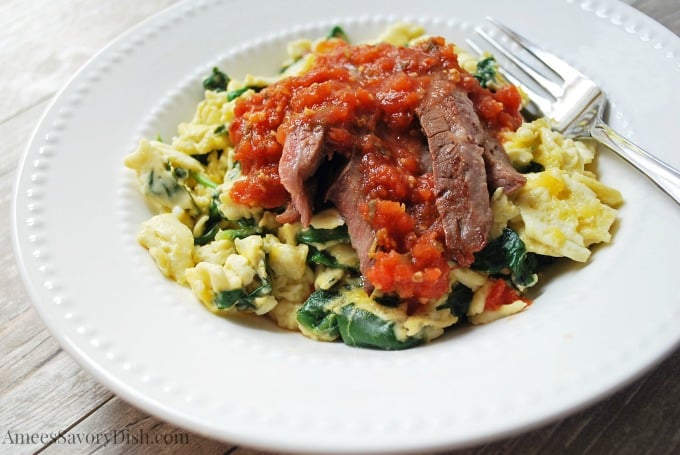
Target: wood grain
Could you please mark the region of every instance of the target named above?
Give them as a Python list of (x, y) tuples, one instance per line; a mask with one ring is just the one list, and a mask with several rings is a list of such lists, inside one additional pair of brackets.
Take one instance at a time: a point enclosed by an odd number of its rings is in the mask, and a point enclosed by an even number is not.
[(680, 24), (680, 6), (676, 0), (636, 0), (627, 2), (632, 6), (639, 10), (678, 35), (680, 32), (678, 24)]
[[(19, 270), (9, 241), (11, 223), (0, 223), (0, 409), (0, 453), (158, 453), (187, 454), (191, 453), (257, 455), (265, 452), (235, 446), (182, 430), (136, 409), (112, 394), (88, 375), (58, 346), (32, 308), (27, 293), (19, 278)], [(176, 1), (172, 0), (119, 0), (112, 2), (89, 0), (3, 0), (0, 4), (0, 95), (0, 216), (9, 221), (12, 190), (19, 158), (33, 129), (51, 98), (76, 70), (109, 41), (135, 24)], [(680, 354), (679, 350), (648, 373), (609, 398), (569, 417), (526, 433), (477, 447), (447, 453), (460, 455), (503, 454), (669, 454), (680, 453)], [(677, 2), (662, 0), (639, 0), (627, 2), (678, 34), (680, 30), (680, 7)], [(119, 444), (103, 441), (63, 444), (65, 438), (101, 434), (112, 436), (116, 431), (119, 436), (144, 435), (151, 441), (160, 438), (160, 442), (151, 444), (124, 442)], [(10, 434), (56, 434), (53, 438), (20, 445), (3, 444)]]
[(680, 454), (680, 407), (676, 402), (668, 402), (669, 397), (680, 397), (680, 352), (676, 352), (656, 369), (608, 399), (572, 416), (540, 429), (512, 438), (463, 451), (450, 452), (457, 455), (470, 455), (520, 453), (524, 455), (564, 453), (585, 454)]
[[(190, 433), (161, 421), (138, 410), (115, 397), (105, 403), (85, 419), (70, 429), (68, 433), (86, 435), (108, 433), (109, 441), (103, 435), (98, 443), (90, 444), (83, 448), (83, 453), (101, 453), (101, 451), (122, 452), (133, 455), (161, 451), (165, 454), (182, 454), (186, 453), (209, 454), (221, 454), (229, 451), (232, 447), (205, 437)], [(57, 442), (48, 445), (42, 453), (46, 455), (71, 453), (72, 447)]]
[(4, 0), (0, 5), (0, 42), (2, 46), (0, 73), (3, 83), (0, 87), (0, 122), (13, 116), (38, 102), (48, 100), (90, 58), (110, 41), (130, 27), (176, 1), (168, 0), (139, 1), (135, 0), (100, 1), (84, 0)]

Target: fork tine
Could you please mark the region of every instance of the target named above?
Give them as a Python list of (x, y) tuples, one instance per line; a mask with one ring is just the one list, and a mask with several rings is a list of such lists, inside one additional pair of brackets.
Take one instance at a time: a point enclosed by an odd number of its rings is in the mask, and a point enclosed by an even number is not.
[(542, 88), (555, 99), (563, 95), (563, 86), (546, 77), (525, 61), (517, 57), (513, 51), (499, 41), (495, 39), (483, 30), (479, 28), (476, 29), (477, 34), (491, 45), (503, 56), (514, 64), (518, 68), (525, 73), (526, 77), (533, 81), (537, 86)]
[[(552, 104), (551, 100), (547, 99), (543, 94), (539, 93), (532, 88), (523, 83), (511, 73), (505, 70), (505, 68), (499, 66), (498, 69), (504, 78), (517, 87), (518, 87), (529, 97), (529, 101), (525, 108), (527, 112), (533, 116), (544, 116), (546, 111), (548, 112)], [(469, 47), (476, 53), (478, 57), (482, 57), (485, 53), (480, 46), (471, 39), (467, 39), (466, 41)]]
[(566, 82), (572, 81), (574, 79), (580, 77), (584, 77), (579, 71), (556, 56), (544, 50), (533, 42), (490, 17), (485, 17), (489, 22), (524, 49), (535, 57), (557, 76)]

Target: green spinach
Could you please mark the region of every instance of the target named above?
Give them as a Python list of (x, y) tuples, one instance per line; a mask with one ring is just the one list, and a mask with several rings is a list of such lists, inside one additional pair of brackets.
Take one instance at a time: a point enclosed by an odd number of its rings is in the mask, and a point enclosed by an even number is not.
[(221, 91), (225, 91), (230, 80), (229, 76), (228, 76), (218, 68), (214, 67), (211, 74), (207, 78), (203, 80), (203, 85), (204, 89), (209, 90), (220, 92)]
[(245, 289), (239, 289), (220, 291), (215, 294), (214, 302), (218, 309), (229, 309), (233, 307), (240, 311), (245, 311), (257, 309), (254, 303), (255, 298), (267, 295), (271, 293), (272, 289), (271, 283), (267, 281), (263, 281), (261, 285), (251, 292), (249, 292)]
[(310, 263), (322, 265), (331, 268), (337, 268), (356, 271), (358, 269), (353, 265), (345, 264), (341, 262), (335, 257), (331, 254), (326, 251), (317, 249), (313, 246), (309, 245), (309, 249), (307, 258), (307, 262)]
[(337, 339), (339, 335), (339, 331), (337, 323), (337, 315), (328, 309), (329, 304), (340, 297), (338, 293), (330, 291), (318, 290), (312, 293), (298, 310), (296, 314), (298, 323), (305, 327), (306, 329), (315, 334), (320, 338), (326, 340), (332, 340)]
[(445, 309), (449, 309), (452, 315), (456, 316), (459, 318), (465, 318), (469, 309), (470, 304), (473, 297), (473, 291), (469, 288), (459, 283), (452, 290), (448, 296), (446, 302), (437, 307), (437, 310)]
[(509, 275), (514, 285), (521, 290), (534, 285), (537, 281), (536, 269), (539, 264), (535, 254), (527, 253), (525, 245), (517, 233), (506, 227), (501, 236), (488, 243), (485, 248), (475, 255), (475, 260), (471, 268), (493, 274)]
[(312, 244), (321, 244), (333, 241), (345, 242), (349, 242), (350, 239), (346, 225), (342, 225), (332, 229), (318, 229), (311, 227), (299, 231), (296, 237), (299, 243)]
[(243, 218), (236, 221), (237, 227), (233, 228), (226, 229), (221, 232), (217, 235), (217, 239), (229, 239), (233, 240), (239, 238), (244, 238), (252, 235), (261, 234), (263, 230), (257, 225), (253, 219), (247, 218)]
[(347, 34), (341, 26), (336, 25), (331, 29), (326, 38), (329, 39), (335, 38), (340, 39), (348, 43), (350, 42), (349, 38)]
[(485, 88), (490, 88), (490, 86), (496, 83), (497, 65), (494, 57), (490, 56), (483, 59), (478, 62), (476, 71), (474, 77), (479, 81), (481, 86)]
[(261, 91), (261, 90), (266, 87), (260, 86), (247, 86), (227, 92), (227, 101), (232, 101), (240, 96), (247, 91), (250, 90), (257, 92)]
[(339, 308), (337, 312), (337, 322), (340, 335), (344, 343), (351, 346), (374, 348), (386, 350), (397, 350), (406, 349), (422, 343), (422, 339), (415, 337), (410, 337), (403, 341), (398, 339), (394, 330), (395, 322), (384, 320), (377, 315), (366, 310), (357, 307), (351, 303)]

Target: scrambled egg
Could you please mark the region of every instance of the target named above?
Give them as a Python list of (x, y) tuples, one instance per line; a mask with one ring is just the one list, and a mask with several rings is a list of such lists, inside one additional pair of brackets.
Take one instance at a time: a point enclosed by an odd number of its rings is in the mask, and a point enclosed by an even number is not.
[(182, 223), (172, 213), (167, 213), (154, 216), (143, 224), (137, 240), (147, 249), (161, 271), (168, 277), (182, 284), (186, 283), (185, 271), (194, 265), (193, 256), (194, 238), (188, 227)]
[(508, 225), (518, 233), (530, 252), (557, 257), (566, 257), (579, 262), (585, 262), (591, 253), (588, 247), (596, 243), (611, 241), (610, 229), (616, 218), (615, 207), (623, 202), (620, 193), (596, 180), (595, 175), (585, 167), (592, 162), (595, 156), (595, 149), (585, 143), (571, 140), (551, 130), (548, 120), (540, 119), (530, 123), (525, 123), (515, 132), (506, 135), (504, 145), (514, 165), (520, 169), (536, 162), (543, 167), (544, 171), (527, 173), (527, 184), (507, 200), (502, 199), (494, 200), (494, 213), (507, 213), (516, 207), (517, 215), (508, 218)]
[(215, 132), (221, 125), (223, 130), (234, 118), (234, 101), (229, 102), (223, 93), (206, 90), (204, 99), (198, 105), (192, 121), (180, 123), (178, 127), (178, 136), (174, 137), (171, 144), (174, 149), (188, 155), (203, 155), (215, 150), (222, 150), (229, 146), (229, 139), (226, 130)]
[(388, 26), (383, 33), (379, 35), (375, 42), (383, 42), (398, 46), (403, 46), (412, 44), (417, 40), (425, 37), (425, 31), (423, 27), (411, 24), (401, 22)]

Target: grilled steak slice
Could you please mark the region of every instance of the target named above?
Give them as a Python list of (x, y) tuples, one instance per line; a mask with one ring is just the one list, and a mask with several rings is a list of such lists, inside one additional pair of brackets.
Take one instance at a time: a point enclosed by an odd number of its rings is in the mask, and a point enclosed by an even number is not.
[(289, 201), (284, 211), (276, 216), (276, 221), (282, 224), (290, 223), (294, 223), (300, 220), (300, 214), (296, 208), (294, 207), (293, 203)]
[(486, 166), (487, 180), (492, 193), (495, 188), (502, 187), (505, 193), (509, 194), (522, 187), (526, 182), (526, 178), (512, 166), (507, 154), (500, 142), (489, 132), (485, 131), (482, 143), (484, 161)]
[[(372, 263), (371, 254), (374, 248), (375, 234), (369, 223), (364, 219), (359, 210), (360, 204), (365, 202), (365, 196), (363, 195), (361, 165), (361, 156), (355, 153), (329, 188), (326, 195), (326, 200), (333, 203), (345, 220), (353, 248), (356, 250), (360, 263), (360, 269), (363, 276)], [(369, 294), (372, 290), (372, 284), (365, 282), (364, 286)]]
[(435, 182), (436, 204), (443, 226), (447, 251), (460, 266), (469, 266), (474, 260), (474, 253), (482, 249), (487, 243), (489, 232), (493, 222), (489, 199), (486, 170), (483, 155), (484, 151), (477, 141), (483, 131), (473, 105), (465, 92), (446, 79), (433, 80), (429, 91), (416, 111), (421, 123), (421, 127), (427, 139), (432, 159), (432, 170)]
[[(526, 182), (526, 178), (513, 167), (502, 145), (490, 131), (483, 126), (475, 112), (467, 109), (469, 121), (465, 129), (470, 138), (470, 141), (480, 146), (483, 150), (482, 156), (484, 160), (487, 177), (487, 182), (491, 192), (501, 186), (508, 195), (523, 186)], [(432, 84), (430, 92), (424, 101), (423, 105), (428, 105), (435, 98), (446, 102), (445, 93), (457, 90), (452, 83), (443, 79), (435, 79)], [(447, 118), (447, 121), (455, 121), (455, 118)], [(455, 126), (450, 124), (451, 132)], [(456, 95), (462, 100), (462, 94)], [(442, 106), (446, 112), (450, 110)]]
[(284, 213), (286, 223), (296, 219), (295, 212), (299, 213), (301, 222), (305, 226), (309, 225), (312, 215), (313, 191), (307, 183), (325, 159), (325, 128), (320, 125), (313, 126), (305, 123), (299, 123), (287, 134), (278, 168), (281, 182), (284, 187), (291, 195), (291, 203)]

